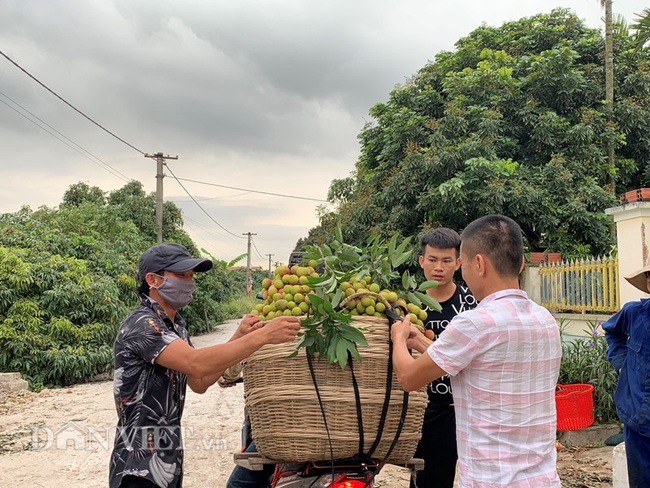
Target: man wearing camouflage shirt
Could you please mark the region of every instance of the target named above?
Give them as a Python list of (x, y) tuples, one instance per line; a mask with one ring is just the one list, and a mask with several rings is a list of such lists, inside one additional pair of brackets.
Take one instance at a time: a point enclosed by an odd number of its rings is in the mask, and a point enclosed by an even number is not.
[(301, 326), (297, 317), (279, 317), (265, 324), (258, 321), (242, 320), (237, 330), (227, 343), (199, 349), (192, 348), (184, 321), (177, 311), (191, 301), (195, 283), (193, 278), (194, 272), (207, 272), (213, 267), (209, 259), (194, 258), (183, 245), (166, 243), (152, 247), (141, 256), (139, 264), (139, 288), (141, 303), (121, 324), (114, 346), (115, 367), (114, 378), (114, 396), (118, 418), (115, 442), (110, 462), (109, 488), (182, 488), (183, 460), (181, 420), (187, 386), (197, 393), (203, 393), (216, 382), (224, 370), (242, 360), (265, 344), (293, 341)]

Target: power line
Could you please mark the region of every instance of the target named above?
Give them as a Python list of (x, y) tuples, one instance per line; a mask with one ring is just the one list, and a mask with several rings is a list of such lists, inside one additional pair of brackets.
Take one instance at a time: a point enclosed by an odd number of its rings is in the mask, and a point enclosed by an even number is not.
[[(105, 170), (111, 173), (115, 176), (127, 182), (131, 181), (131, 179), (120, 173), (98, 158), (99, 161), (107, 167), (103, 167), (95, 161), (94, 161), (86, 154), (81, 151), (38, 123), (4, 101), (0, 99), (0, 103), (2, 103), (35, 125), (75, 151), (85, 157)], [(74, 141), (70, 141), (75, 145)], [(79, 147), (85, 151), (80, 145)], [(63, 137), (68, 138), (62, 134)], [(55, 128), (54, 131), (58, 132)]]
[[(212, 197), (199, 198), (197, 201), (205, 201), (219, 199), (235, 198), (241, 196), (246, 195), (251, 192), (241, 192), (243, 193), (239, 193), (231, 195)], [(174, 202), (179, 203), (183, 203), (193, 201), (191, 200), (174, 200)]]
[(132, 181), (132, 179), (122, 173), (77, 143), (33, 113), (16, 101), (1, 91), (0, 90), (0, 95), (11, 101), (11, 102), (58, 134), (84, 152), (82, 153), (53, 134), (42, 126), (2, 100), (0, 101), (13, 110), (43, 130), (80, 154), (89, 159), (88, 155), (95, 159), (96, 161), (90, 160), (97, 165), (97, 161), (102, 165), (105, 166), (104, 169), (126, 182)]
[[(198, 202), (189, 192), (181, 182), (181, 180), (202, 184), (236, 190), (246, 192), (262, 194), (279, 197), (327, 203), (327, 200), (268, 192), (234, 187), (186, 179), (177, 178), (168, 165), (167, 167), (171, 174), (185, 192), (192, 200), (206, 215), (213, 222), (229, 234), (237, 238), (244, 239), (227, 229), (213, 218)], [(51, 89), (2, 51), (0, 50), (1, 55), (42, 87), (89, 121), (119, 141), (143, 155), (148, 156), (145, 152), (139, 149), (100, 124), (73, 105)], [(106, 166), (107, 171), (112, 171), (114, 175), (123, 177), (124, 181), (130, 181), (130, 179), (101, 160), (33, 114), (12, 99), (3, 94), (1, 94), (19, 106), (76, 146), (92, 156)], [(16, 109), (0, 99), (0, 101), (33, 123), (76, 151), (79, 152), (77, 149), (61, 139)], [(86, 154), (80, 153), (86, 157), (92, 161)], [(263, 258), (255, 246), (256, 252)]]
[(188, 191), (175, 175), (168, 165), (166, 165), (173, 178), (174, 178), (185, 192), (199, 208), (202, 212), (206, 214), (211, 221), (218, 225), (218, 226), (229, 234), (235, 237), (241, 239), (245, 239), (237, 235), (227, 229), (213, 218), (198, 202)]
[(123, 143), (144, 155), (144, 152), (139, 149), (118, 136), (94, 120), (78, 109), (55, 92), (26, 70), (2, 51), (0, 49), (0, 55), (1, 55), (41, 86), (78, 113), (91, 122), (118, 140)]
[(224, 188), (247, 192), (256, 193), (287, 198), (313, 201), (327, 203), (329, 202), (326, 200), (318, 199), (314, 198), (297, 196), (275, 193), (248, 189), (229, 186), (212, 183), (205, 182), (184, 178), (176, 178), (179, 180), (191, 182), (199, 184)]
[[(212, 238), (219, 242), (223, 242), (224, 235), (219, 235), (212, 232), (212, 230), (205, 226), (201, 223), (191, 218), (184, 214), (183, 217), (184, 223), (191, 222), (194, 226), (199, 228), (203, 232), (208, 235)], [(225, 237), (229, 238), (231, 237), (226, 235)], [(224, 252), (226, 251), (221, 251)]]
[(255, 243), (254, 239), (251, 238), (252, 243), (255, 250), (260, 258), (264, 260), (265, 259), (261, 254), (257, 248)]
[[(199, 222), (184, 215), (183, 216), (184, 225), (188, 228), (194, 230), (198, 237), (204, 241), (205, 243), (214, 248), (214, 252), (219, 253), (225, 256), (230, 255), (236, 255), (241, 250), (239, 246), (234, 247), (229, 241), (225, 241), (223, 237), (216, 234)], [(203, 234), (207, 235), (211, 240), (203, 236)]]
[[(195, 227), (189, 223), (190, 221), (194, 224), (196, 224), (196, 222), (189, 219), (185, 216), (183, 216), (184, 225), (190, 228), (191, 228)], [(213, 245), (211, 244), (214, 244), (210, 241), (209, 241), (199, 233), (197, 231), (197, 237), (201, 239), (207, 244)]]

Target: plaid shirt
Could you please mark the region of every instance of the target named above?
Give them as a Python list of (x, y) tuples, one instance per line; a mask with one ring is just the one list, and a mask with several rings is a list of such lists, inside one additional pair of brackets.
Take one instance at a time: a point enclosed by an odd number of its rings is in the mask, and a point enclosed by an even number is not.
[(558, 326), (550, 313), (530, 300), (522, 290), (509, 289), (494, 293), (483, 299), (476, 309), (462, 313), (454, 318), (440, 338), (428, 348), (428, 352), (433, 361), (452, 376), (457, 426), (459, 488), (560, 488), (560, 482), (556, 469), (555, 436), (556, 432), (555, 390), (561, 359), (561, 341)]

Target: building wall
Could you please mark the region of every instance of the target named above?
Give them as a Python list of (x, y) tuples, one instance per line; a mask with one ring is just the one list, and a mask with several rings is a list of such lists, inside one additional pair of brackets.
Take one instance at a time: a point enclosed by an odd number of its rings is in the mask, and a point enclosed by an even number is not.
[(620, 283), (620, 303), (623, 304), (650, 296), (643, 293), (628, 283), (624, 277), (645, 266), (650, 265), (650, 202), (636, 202), (607, 209), (606, 213), (613, 216), (616, 225)]

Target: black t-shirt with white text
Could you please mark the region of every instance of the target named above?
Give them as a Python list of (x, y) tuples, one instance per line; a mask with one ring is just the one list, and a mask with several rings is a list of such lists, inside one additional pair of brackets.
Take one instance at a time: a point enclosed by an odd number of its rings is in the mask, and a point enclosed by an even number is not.
[[(428, 316), (424, 324), (425, 329), (429, 329), (433, 331), (436, 339), (443, 333), (451, 320), (457, 315), (464, 311), (474, 309), (478, 303), (471, 293), (468, 288), (458, 285), (454, 293), (448, 300), (439, 303), (443, 309), (439, 312), (426, 308)], [(453, 404), (453, 400), (451, 384), (449, 374), (444, 376), (430, 383), (427, 388), (429, 397), (428, 408), (432, 408), (436, 406), (447, 406)]]

